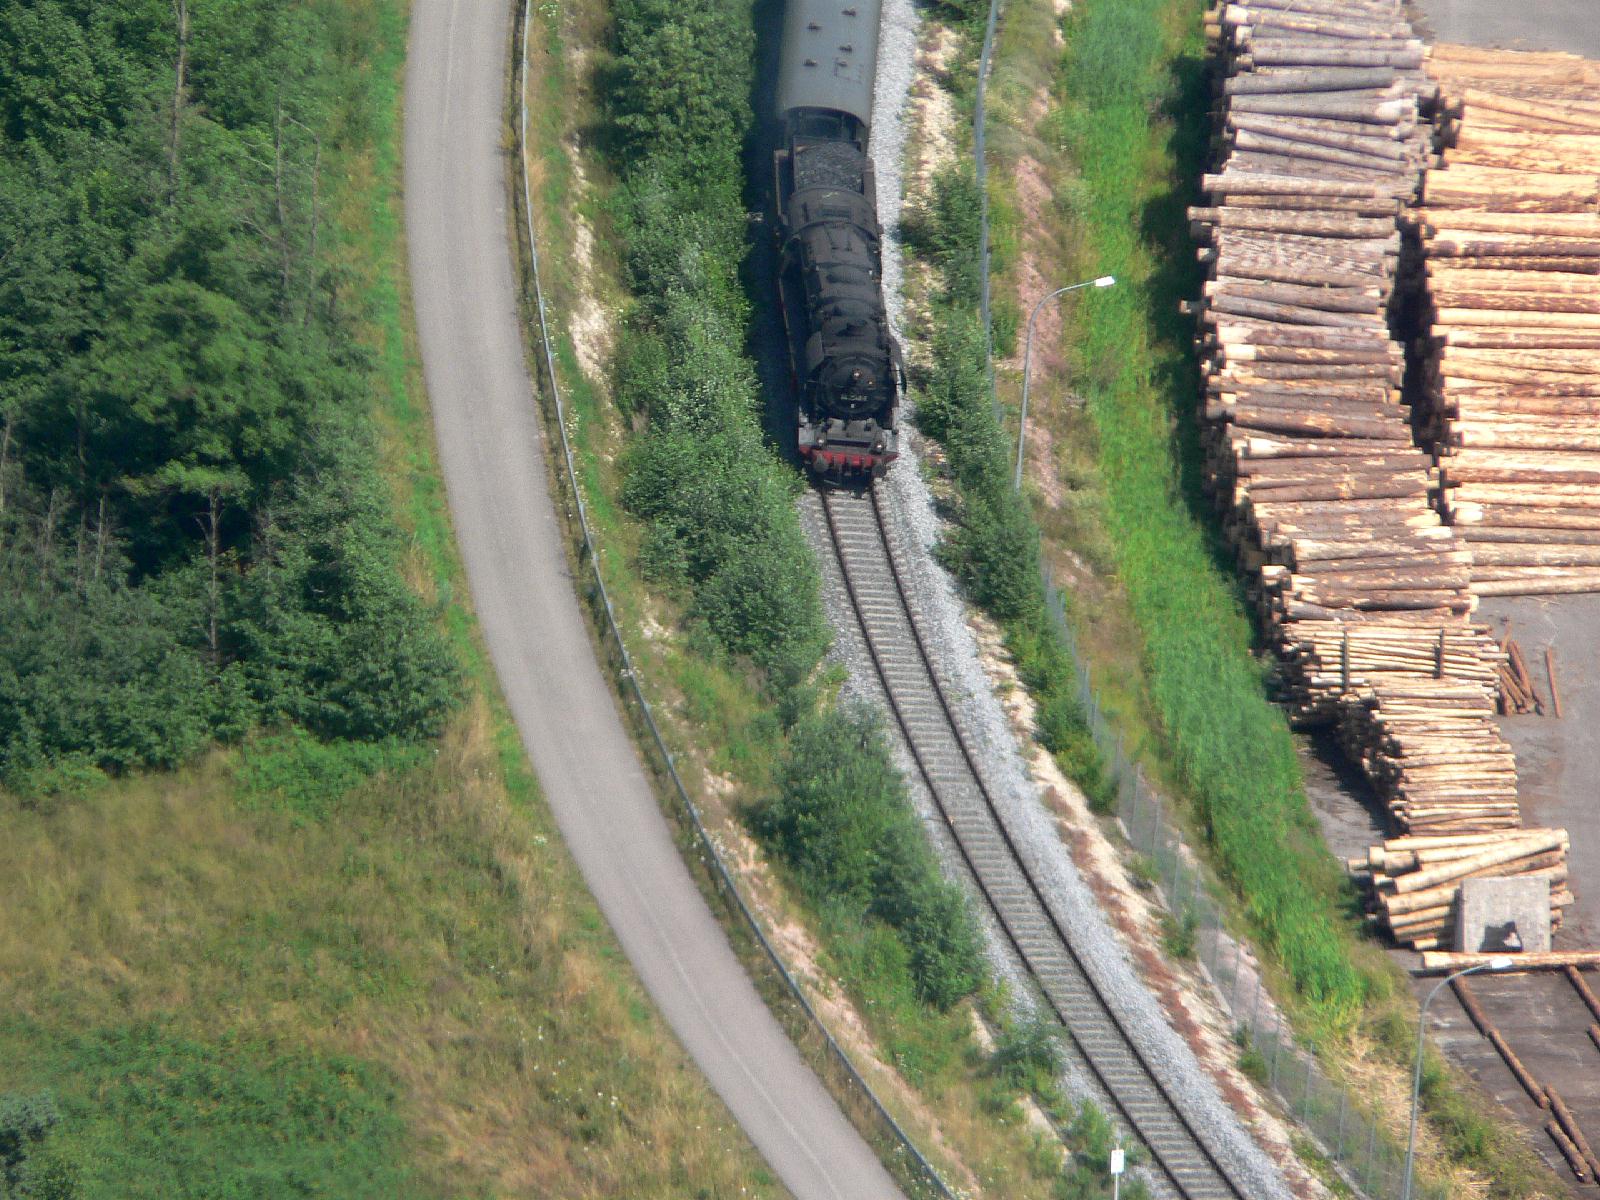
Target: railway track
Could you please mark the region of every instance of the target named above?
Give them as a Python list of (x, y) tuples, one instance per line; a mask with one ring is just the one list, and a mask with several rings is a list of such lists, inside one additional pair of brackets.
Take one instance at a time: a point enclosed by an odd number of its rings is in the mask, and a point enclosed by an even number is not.
[(904, 561), (874, 489), (861, 493), (824, 489), (819, 495), (831, 542), (860, 634), (874, 665), (890, 711), (973, 876), (1007, 937), (1068, 1031), (1077, 1052), (1177, 1193), (1192, 1200), (1246, 1197), (1246, 1188), (1233, 1181), (1172, 1099), (1085, 970), (1067, 930), (1056, 920), (1007, 831), (927, 650), (916, 605), (906, 596), (900, 564)]

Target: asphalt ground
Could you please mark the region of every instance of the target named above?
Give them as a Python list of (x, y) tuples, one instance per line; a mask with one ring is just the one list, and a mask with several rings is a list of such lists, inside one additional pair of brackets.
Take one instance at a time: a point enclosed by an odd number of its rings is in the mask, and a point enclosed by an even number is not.
[(1411, 0), (1419, 24), (1430, 41), (1462, 43), (1481, 47), (1549, 51), (1566, 51), (1600, 59), (1600, 3), (1591, 0)]
[(799, 1056), (754, 989), (682, 861), (597, 663), (573, 588), (562, 533), (547, 485), (549, 453), (526, 369), (508, 230), (508, 162), (502, 143), (504, 91), (512, 5), (502, 0), (414, 0), (406, 89), (405, 208), (417, 326), (453, 523), (482, 630), (509, 706), (566, 843), (638, 975), (675, 1033), (784, 1185), (800, 1200), (875, 1200), (902, 1194)]

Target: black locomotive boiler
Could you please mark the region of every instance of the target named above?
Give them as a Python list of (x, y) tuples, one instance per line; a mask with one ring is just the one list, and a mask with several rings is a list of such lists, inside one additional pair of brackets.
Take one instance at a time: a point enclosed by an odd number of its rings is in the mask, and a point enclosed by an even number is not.
[(837, 483), (880, 477), (898, 453), (897, 413), (905, 382), (900, 350), (889, 329), (882, 292), (881, 239), (872, 166), (868, 155), (880, 12), (877, 0), (787, 0), (776, 100), (783, 141), (774, 156), (778, 289), (798, 410), (797, 451), (815, 473)]

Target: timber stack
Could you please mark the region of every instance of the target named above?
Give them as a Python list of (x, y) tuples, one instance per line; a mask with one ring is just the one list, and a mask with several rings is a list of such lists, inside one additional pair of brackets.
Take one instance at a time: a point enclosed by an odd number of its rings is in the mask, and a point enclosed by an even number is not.
[(1471, 589), (1478, 596), (1600, 592), (1600, 347), (1600, 65), (1570, 55), (1439, 48), (1430, 64), (1440, 87), (1437, 126), (1442, 167), (1430, 172), (1416, 220), (1425, 255), (1429, 328), (1422, 342), (1428, 431), (1440, 446), (1441, 511), (1472, 550)]
[(1397, 0), (1259, 0), (1215, 9), (1210, 23), (1220, 62), (1217, 170), (1203, 181), (1212, 204), (1189, 213), (1210, 275), (1196, 311), (1206, 392), (1203, 434), (1208, 481), (1281, 661), (1290, 716), (1300, 725), (1334, 724), (1404, 831), (1439, 835), (1518, 827), (1515, 760), (1495, 721), (1501, 648), (1487, 629), (1472, 623), (1471, 553), (1431, 505), (1439, 481), (1431, 455), (1417, 448), (1400, 390), (1405, 358), (1388, 325), (1401, 243), (1400, 216), (1416, 197), (1432, 141), (1418, 104), (1433, 97), (1423, 50)]
[(1521, 829), (1509, 834), (1495, 832), (1461, 835), (1400, 837), (1370, 848), (1367, 855), (1348, 861), (1352, 873), (1369, 887), (1372, 900), (1369, 918), (1396, 941), (1418, 950), (1433, 950), (1448, 946), (1454, 928), (1460, 883), (1467, 878), (1521, 876), (1547, 878), (1551, 890), (1552, 928), (1559, 927), (1563, 910), (1574, 902), (1567, 884), (1568, 833), (1557, 829)]

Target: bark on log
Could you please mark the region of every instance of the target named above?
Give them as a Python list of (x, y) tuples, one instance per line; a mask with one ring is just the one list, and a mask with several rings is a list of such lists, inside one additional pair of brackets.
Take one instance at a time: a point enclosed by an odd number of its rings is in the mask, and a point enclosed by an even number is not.
[(1229, 78), (1224, 82), (1223, 95), (1228, 96), (1279, 94), (1304, 95), (1318, 93), (1388, 88), (1395, 80), (1395, 70), (1386, 66), (1373, 68), (1332, 66), (1301, 69), (1259, 70)]
[(1563, 1131), (1578, 1150), (1587, 1166), (1592, 1177), (1600, 1178), (1600, 1161), (1564, 1100), (1554, 1087), (1547, 1085), (1545, 1090), (1549, 1105)]
[(1531, 117), (1573, 127), (1600, 131), (1600, 112), (1586, 112), (1565, 106), (1532, 101), (1469, 87), (1464, 91), (1463, 100), (1467, 110), (1480, 109), (1517, 116)]
[(1360, 182), (1290, 176), (1256, 175), (1225, 171), (1202, 176), (1202, 192), (1218, 196), (1238, 195), (1261, 196), (1319, 196), (1393, 202), (1382, 190)]
[(1544, 1123), (1544, 1128), (1568, 1164), (1576, 1181), (1580, 1183), (1587, 1183), (1591, 1178), (1587, 1162), (1576, 1146), (1564, 1132), (1558, 1122), (1551, 1120)]
[(1600, 1021), (1600, 1000), (1589, 986), (1582, 974), (1575, 966), (1569, 964), (1563, 968), (1567, 978), (1587, 1007), (1596, 1021)]

